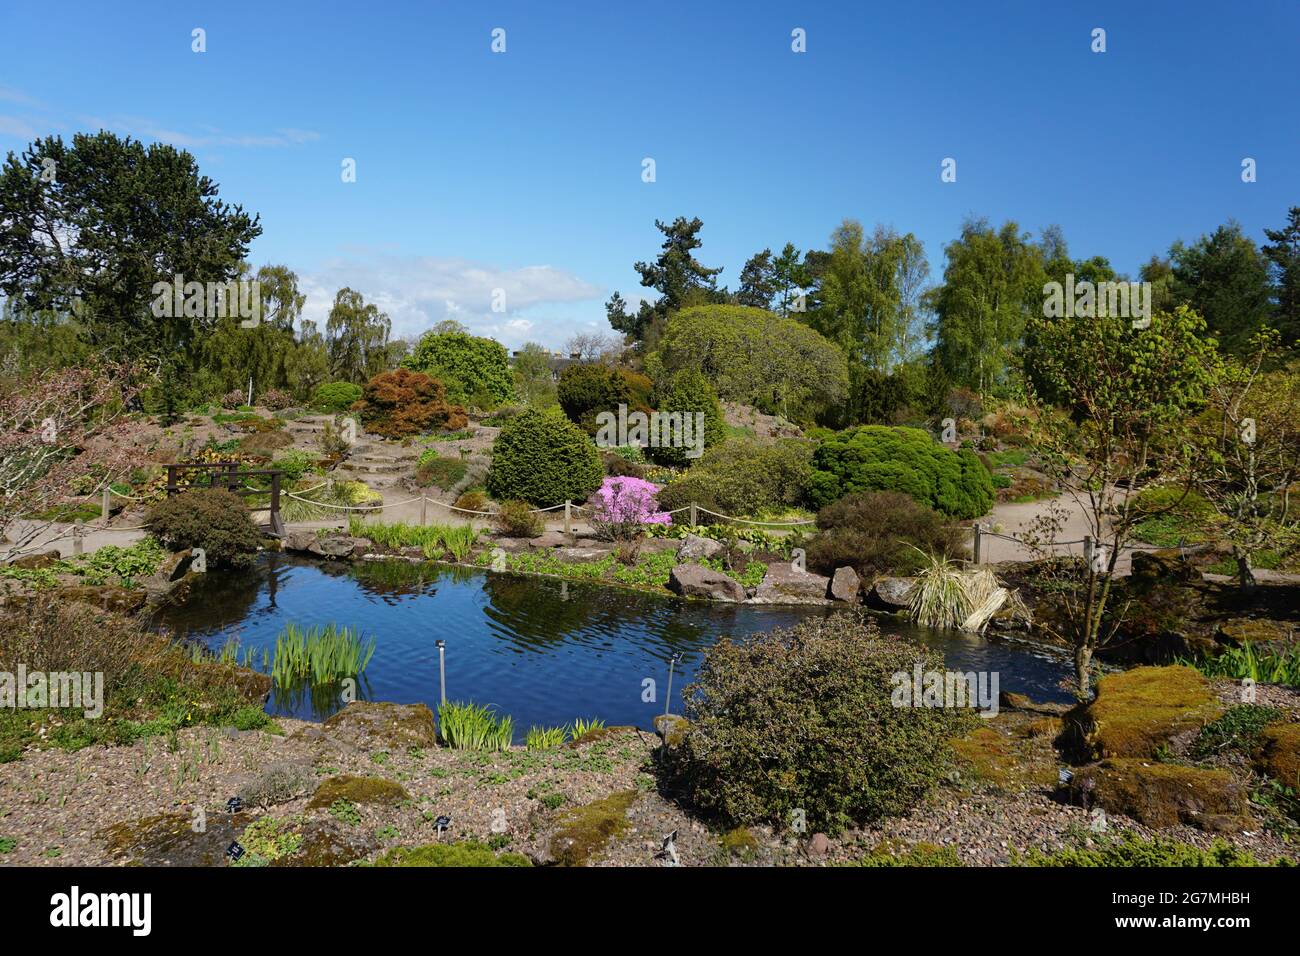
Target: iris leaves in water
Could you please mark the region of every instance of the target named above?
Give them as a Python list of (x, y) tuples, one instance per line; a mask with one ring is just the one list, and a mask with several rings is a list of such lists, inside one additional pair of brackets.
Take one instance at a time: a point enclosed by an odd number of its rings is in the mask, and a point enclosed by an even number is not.
[(364, 644), (359, 636), (350, 628), (340, 628), (333, 625), (303, 629), (290, 622), (277, 637), (271, 668), (271, 675), (276, 684), (283, 688), (291, 687), (305, 681), (315, 686), (335, 684), (346, 678), (357, 678), (366, 668), (375, 650), (375, 639)]
[(509, 716), (498, 717), (490, 707), (475, 704), (448, 701), (441, 704), (438, 711), (439, 733), (448, 746), (454, 749), (489, 751), (504, 751), (510, 748), (513, 737), (513, 719)]

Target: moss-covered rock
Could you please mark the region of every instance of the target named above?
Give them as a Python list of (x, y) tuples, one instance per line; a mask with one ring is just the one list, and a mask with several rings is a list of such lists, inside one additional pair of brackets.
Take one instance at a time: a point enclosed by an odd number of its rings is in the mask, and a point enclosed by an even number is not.
[(636, 789), (614, 793), (607, 797), (565, 812), (549, 841), (549, 849), (552, 859), (558, 864), (568, 866), (582, 866), (624, 831), (628, 825), (627, 813), (638, 795)]
[(1079, 705), (1066, 716), (1066, 728), (1062, 742), (1080, 761), (1116, 757), (1151, 757), (1179, 733), (1204, 725), (1221, 714), (1223, 707), (1215, 696), (1208, 680), (1193, 668), (1177, 665), (1164, 667), (1140, 667), (1104, 677), (1098, 684), (1095, 700)]
[[(988, 784), (1005, 791), (1014, 792), (1038, 785), (1048, 785), (1056, 779), (1054, 760), (1046, 759), (1037, 760), (1020, 748), (1026, 744), (987, 724), (983, 724), (965, 736), (953, 739), (951, 743), (959, 780)], [(1043, 745), (1041, 749), (1047, 751), (1047, 746)]]
[(1255, 755), (1256, 765), (1259, 770), (1285, 786), (1300, 790), (1300, 723), (1279, 723), (1266, 726), (1261, 733), (1261, 744)]
[(486, 845), (472, 841), (465, 841), (412, 847), (397, 847), (388, 851), (375, 861), (374, 865), (378, 867), (529, 867), (533, 864), (528, 858), (516, 853), (505, 852), (498, 855)]
[(1221, 623), (1216, 634), (1216, 640), (1223, 644), (1234, 647), (1287, 641), (1289, 634), (1278, 622), (1266, 619), (1232, 618)]
[(1179, 549), (1171, 548), (1162, 550), (1133, 552), (1131, 563), (1131, 579), (1134, 584), (1144, 585), (1163, 583), (1182, 583), (1199, 580), (1201, 574)]
[(1071, 797), (1078, 803), (1125, 815), (1153, 828), (1171, 827), (1182, 823), (1213, 832), (1238, 832), (1251, 826), (1247, 805), (1248, 791), (1225, 770), (1213, 770), (1131, 758), (1107, 759), (1076, 772), (1070, 784)]
[(99, 833), (110, 855), (120, 862), (130, 865), (149, 866), (219, 866), (224, 864), (226, 848), (240, 836), (251, 819), (246, 813), (228, 814), (208, 813), (201, 833), (195, 830), (195, 817), (189, 813), (172, 812), (157, 814), (108, 826)]
[(409, 747), (434, 747), (437, 741), (434, 717), (429, 707), (423, 704), (404, 704), (356, 701), (349, 704), (322, 724), (318, 732), (330, 738), (350, 744), (364, 750), (387, 749), (400, 750)]
[(681, 744), (690, 728), (690, 721), (683, 716), (671, 714), (662, 714), (656, 716), (653, 721), (654, 729), (668, 748), (675, 748)]
[(378, 777), (361, 777), (350, 775), (341, 775), (323, 780), (308, 804), (309, 809), (329, 809), (336, 801), (343, 800), (353, 804), (395, 805), (412, 797), (399, 783)]

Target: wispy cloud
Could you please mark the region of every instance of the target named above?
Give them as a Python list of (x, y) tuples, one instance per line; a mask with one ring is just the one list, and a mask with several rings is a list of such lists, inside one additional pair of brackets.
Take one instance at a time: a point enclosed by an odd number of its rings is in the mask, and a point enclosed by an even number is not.
[(319, 140), (321, 135), (313, 131), (288, 127), (261, 134), (227, 132), (215, 127), (207, 127), (199, 131), (188, 132), (166, 126), (146, 118), (125, 116), (116, 116), (111, 118), (83, 117), (84, 121), (97, 128), (102, 128), (129, 135), (139, 139), (149, 139), (188, 149), (231, 146), (252, 148), (263, 147), (273, 148), (294, 146)]
[[(478, 263), (459, 258), (407, 256), (373, 253), (330, 260), (302, 276), (301, 285), (308, 298), (303, 315), (323, 328), (337, 290), (346, 286), (356, 290), (392, 318), (394, 337), (415, 337), (441, 320), (455, 319), (477, 334), (492, 336), (511, 348), (533, 338), (556, 348), (575, 331), (586, 328), (581, 320), (553, 314), (567, 304), (601, 298), (605, 290), (561, 269), (546, 265), (509, 268)], [(493, 311), (496, 303), (503, 311)]]
[(17, 117), (4, 115), (0, 115), (0, 135), (6, 135), (29, 141), (37, 137), (38, 133), (32, 126), (25, 121)]

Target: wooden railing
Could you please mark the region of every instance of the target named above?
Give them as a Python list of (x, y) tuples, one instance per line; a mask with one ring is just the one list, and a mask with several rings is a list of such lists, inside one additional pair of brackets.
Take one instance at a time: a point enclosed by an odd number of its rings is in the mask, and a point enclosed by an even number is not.
[(219, 487), (240, 495), (258, 495), (267, 493), (268, 489), (248, 486), (244, 481), (256, 477), (270, 477), (270, 499), (269, 522), (260, 526), (261, 530), (277, 537), (284, 537), (285, 527), (280, 514), (281, 485), (283, 473), (278, 470), (241, 470), (238, 462), (217, 462), (192, 464), (170, 464), (166, 466), (167, 472), (166, 490), (168, 497), (198, 487), (205, 487), (191, 482), (181, 483), (182, 476), (187, 472), (193, 471), (206, 472), (208, 479), (207, 487)]

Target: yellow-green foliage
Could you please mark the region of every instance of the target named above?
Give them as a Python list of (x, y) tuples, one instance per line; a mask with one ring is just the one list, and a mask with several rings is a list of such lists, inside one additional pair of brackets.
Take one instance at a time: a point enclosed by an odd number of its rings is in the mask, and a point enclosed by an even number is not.
[(1165, 838), (1143, 839), (1130, 832), (1119, 838), (1093, 838), (1089, 847), (1066, 849), (1047, 855), (1034, 850), (1017, 864), (1038, 867), (1251, 867), (1264, 865), (1283, 866), (1294, 865), (1282, 857), (1269, 864), (1263, 863), (1247, 852), (1238, 850), (1217, 838), (1208, 850)]
[(376, 867), (531, 867), (531, 861), (523, 855), (509, 852), (498, 855), (484, 844), (472, 841), (427, 845), (416, 847), (397, 847), (388, 851), (374, 862)]
[(1261, 733), (1262, 744), (1257, 754), (1257, 765), (1259, 769), (1285, 786), (1300, 791), (1300, 723), (1276, 724), (1265, 727)]
[(568, 811), (562, 817), (558, 828), (551, 837), (550, 850), (558, 863), (568, 866), (581, 866), (623, 832), (628, 824), (626, 814), (638, 795), (636, 789), (614, 793), (604, 798)]
[(1209, 829), (1238, 829), (1248, 823), (1246, 790), (1226, 770), (1206, 769), (1134, 758), (1114, 758), (1077, 772), (1072, 783), (1076, 794), (1086, 793), (1090, 803), (1113, 813), (1121, 813), (1152, 827), (1163, 828), (1183, 823)]
[(942, 847), (928, 843), (918, 843), (908, 848), (897, 852), (887, 844), (882, 844), (873, 849), (872, 853), (856, 861), (853, 865), (868, 867), (959, 867), (964, 865), (961, 860), (956, 849), (952, 847)]
[(291, 855), (302, 847), (303, 838), (293, 821), (287, 821), (264, 815), (246, 828), (240, 838), (241, 843), (248, 852), (233, 865), (246, 867), (265, 866)]
[(1076, 745), (1090, 759), (1113, 757), (1151, 757), (1181, 731), (1204, 725), (1221, 714), (1223, 707), (1216, 699), (1206, 678), (1192, 668), (1176, 665), (1165, 667), (1141, 667), (1107, 676), (1098, 683), (1096, 699), (1071, 712), (1069, 720), (1074, 732)]
[(351, 775), (343, 775), (329, 778), (322, 782), (308, 804), (308, 808), (329, 808), (338, 800), (344, 800), (354, 804), (394, 804), (410, 799), (409, 793), (399, 784), (390, 780), (374, 777), (359, 777)]
[(723, 850), (742, 859), (750, 859), (756, 854), (759, 848), (759, 842), (750, 829), (742, 826), (733, 829), (724, 834), (720, 841)]

